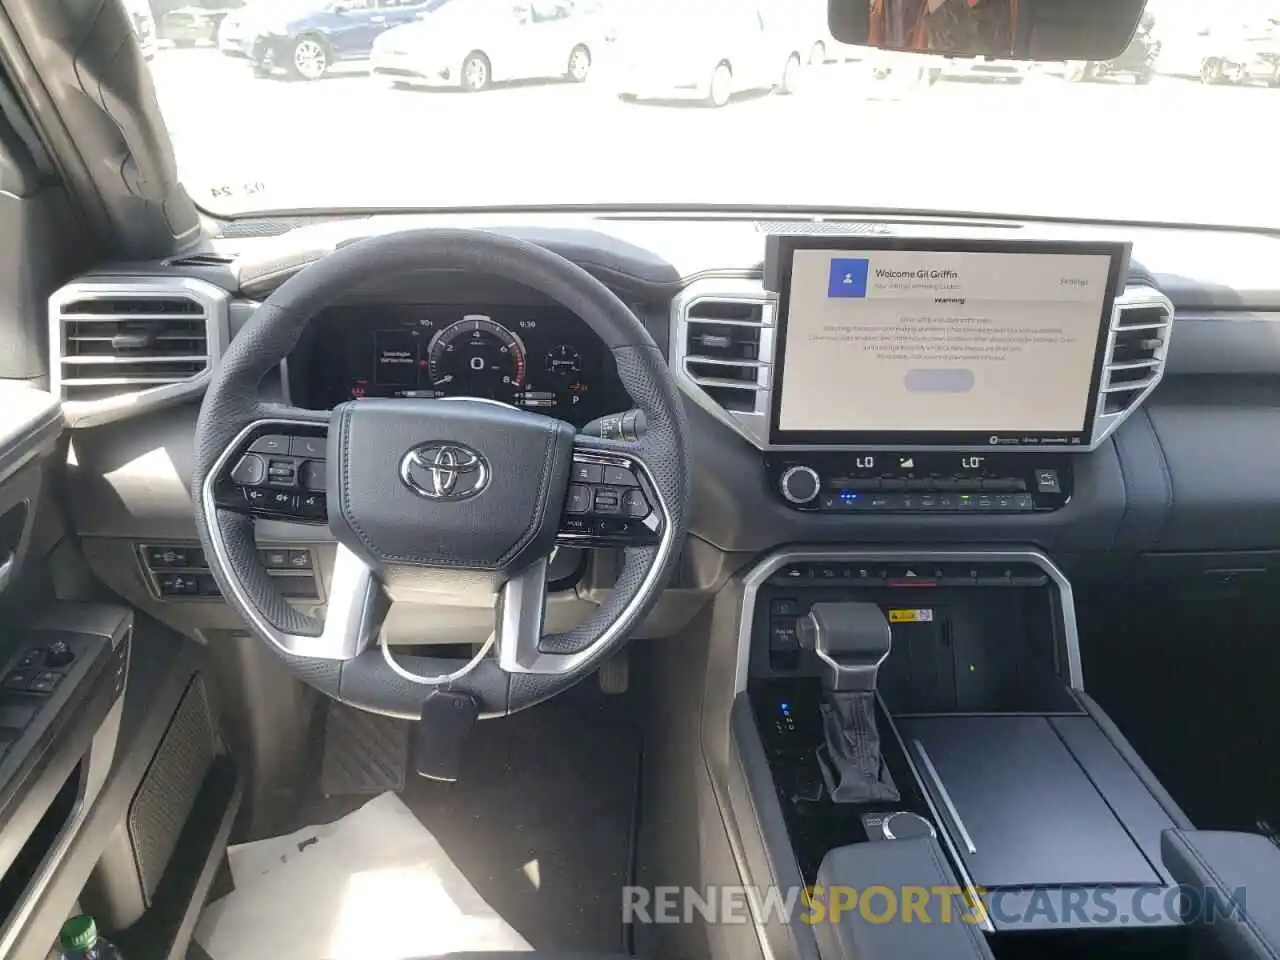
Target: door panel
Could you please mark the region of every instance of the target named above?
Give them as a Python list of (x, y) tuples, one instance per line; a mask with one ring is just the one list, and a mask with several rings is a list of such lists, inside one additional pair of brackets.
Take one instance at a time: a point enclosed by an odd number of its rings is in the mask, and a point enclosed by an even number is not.
[(63, 427), (60, 403), (48, 393), (14, 382), (0, 381), (0, 596), (15, 584), (27, 561), (42, 494), (47, 485), (49, 467)]

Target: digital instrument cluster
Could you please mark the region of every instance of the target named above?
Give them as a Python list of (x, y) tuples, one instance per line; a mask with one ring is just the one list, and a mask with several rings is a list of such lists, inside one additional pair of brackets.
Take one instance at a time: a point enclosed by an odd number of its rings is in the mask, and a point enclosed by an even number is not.
[(413, 305), (331, 308), (321, 316), (311, 348), (309, 387), (311, 407), (330, 408), (345, 401), (367, 397), (441, 398), (470, 397), (489, 399), (561, 419), (580, 426), (600, 416), (628, 409), (632, 405), (617, 375), (612, 356), (586, 324), (571, 313), (556, 307)]

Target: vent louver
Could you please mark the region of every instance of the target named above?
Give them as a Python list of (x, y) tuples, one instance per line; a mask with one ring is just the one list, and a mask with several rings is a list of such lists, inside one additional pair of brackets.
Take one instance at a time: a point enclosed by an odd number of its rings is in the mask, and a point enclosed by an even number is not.
[(55, 392), (74, 411), (141, 403), (146, 399), (165, 399), (199, 386), (218, 355), (224, 338), (227, 294), (214, 286), (184, 277), (122, 282), (77, 282), (56, 293), (50, 302), (52, 368)]
[(690, 379), (723, 409), (734, 412), (754, 412), (769, 389), (771, 358), (762, 357), (765, 305), (757, 302), (707, 298), (692, 303), (688, 310), (684, 333), (683, 369)]
[(756, 281), (721, 278), (696, 281), (673, 301), (670, 349), (670, 362), (688, 394), (703, 407), (757, 444), (766, 436), (775, 343), (775, 299)]
[(1099, 414), (1104, 417), (1118, 417), (1130, 412), (1156, 385), (1162, 377), (1173, 320), (1173, 311), (1168, 301), (1155, 290), (1145, 287), (1130, 287), (1118, 301), (1113, 318), (1108, 347), (1109, 352), (1101, 392)]

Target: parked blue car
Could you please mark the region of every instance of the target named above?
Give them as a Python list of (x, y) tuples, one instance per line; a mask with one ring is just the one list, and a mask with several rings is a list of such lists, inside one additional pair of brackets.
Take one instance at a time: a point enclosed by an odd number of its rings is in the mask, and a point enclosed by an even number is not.
[(252, 0), (248, 6), (227, 16), (220, 26), (218, 48), (226, 55), (250, 58), (256, 72), (265, 76), (279, 69), (296, 79), (319, 80), (338, 62), (368, 59), (376, 38), (388, 29), (405, 24), (436, 9), (449, 0), (331, 0), (319, 3), (314, 0)]

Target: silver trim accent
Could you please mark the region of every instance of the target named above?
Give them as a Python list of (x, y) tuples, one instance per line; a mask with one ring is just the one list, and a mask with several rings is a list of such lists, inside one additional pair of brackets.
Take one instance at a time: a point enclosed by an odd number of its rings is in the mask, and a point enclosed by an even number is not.
[(213, 552), (235, 599), (251, 626), (279, 650), (290, 655), (331, 660), (350, 660), (361, 654), (377, 634), (378, 627), (375, 623), (380, 587), (371, 570), (345, 546), (338, 542), (328, 593), (322, 632), (318, 637), (287, 633), (269, 623), (245, 590), (231, 559), (219, 522), (214, 488), (216, 479), (251, 432), (266, 426), (301, 426), (313, 428), (320, 424), (311, 421), (265, 418), (253, 422), (240, 431), (221, 454), (205, 479), (201, 491), (201, 502)]
[[(236, 575), (216, 516), (215, 480), (250, 433), (264, 426), (318, 426), (312, 421), (266, 418), (246, 425), (219, 456), (201, 488), (201, 502), (207, 521), (210, 543), (234, 595), (252, 627), (278, 649), (290, 655), (349, 661), (364, 651), (379, 631), (373, 622), (381, 587), (370, 569), (340, 542), (337, 547), (322, 634), (318, 637), (289, 634), (275, 628), (261, 614)], [(573, 454), (588, 453), (594, 458), (628, 464), (642, 473), (656, 497), (665, 524), (656, 555), (634, 598), (590, 646), (573, 654), (547, 654), (539, 650), (546, 585), (546, 559), (538, 561), (504, 585), (499, 597), (497, 653), (500, 668), (510, 673), (565, 675), (590, 668), (622, 633), (633, 628), (648, 597), (658, 585), (658, 573), (676, 546), (669, 508), (646, 463), (638, 457), (583, 450)]]
[[(608, 466), (617, 466), (629, 468), (640, 462), (637, 458), (625, 455), (618, 455), (590, 449), (575, 449), (572, 454), (574, 463), (592, 463)], [(590, 543), (598, 541), (599, 537), (589, 533), (585, 534), (558, 532), (556, 540), (568, 547), (578, 543)], [(651, 532), (656, 532), (661, 525), (656, 512), (652, 511), (646, 516), (638, 521)], [(651, 476), (646, 465), (644, 471), (652, 489), (656, 492), (657, 488), (653, 485)], [(662, 511), (664, 520), (669, 524), (669, 515), (664, 506)], [(619, 519), (637, 519), (620, 515)]]
[(734, 682), (735, 695), (747, 689), (750, 654), (756, 599), (760, 589), (774, 572), (789, 563), (816, 561), (836, 561), (908, 563), (934, 561), (1013, 563), (1033, 563), (1045, 572), (1058, 588), (1063, 628), (1068, 684), (1075, 691), (1083, 688), (1079, 637), (1071, 586), (1064, 574), (1044, 553), (1033, 549), (986, 550), (916, 549), (857, 550), (815, 547), (780, 550), (770, 555), (755, 566), (744, 578)]
[(911, 811), (902, 810), (885, 815), (881, 821), (881, 831), (884, 838), (888, 840), (898, 839), (893, 833), (890, 827), (890, 822), (896, 817), (902, 816), (915, 818), (924, 823), (928, 830), (930, 837), (936, 839), (938, 835), (937, 830), (933, 823), (926, 818)]
[(811, 613), (803, 620), (810, 625), (799, 633), (803, 643), (805, 633), (812, 632), (812, 649), (816, 656), (831, 670), (835, 678), (832, 689), (842, 692), (875, 692), (877, 673), (892, 651), (892, 633), (888, 621), (884, 622), (885, 632), (889, 634), (888, 642), (885, 652), (873, 663), (848, 664), (839, 662), (827, 650), (827, 639), (820, 623)]
[[(775, 342), (776, 295), (765, 290), (759, 280), (727, 278), (708, 278), (695, 281), (681, 290), (672, 300), (669, 347), (670, 364), (677, 380), (689, 397), (752, 444), (762, 449), (767, 448), (769, 407), (772, 388), (772, 371)], [(735, 380), (707, 385), (755, 391), (751, 412), (727, 411), (702, 389), (703, 383), (686, 369), (690, 358), (687, 351), (690, 311), (701, 302), (743, 303), (761, 306), (759, 357), (755, 363), (744, 362), (739, 366), (756, 366), (757, 376), (754, 387)], [(713, 318), (694, 322), (734, 325), (731, 321), (721, 321)]]
[[(405, 487), (419, 497), (440, 501), (461, 501), (477, 496), (488, 487), (490, 476), (490, 467), (483, 455), (461, 443), (433, 441), (418, 444), (406, 451), (400, 462), (400, 478)], [(416, 479), (413, 472), (415, 467), (430, 475), (430, 486), (425, 486)], [(476, 473), (473, 484), (464, 490), (459, 490), (457, 485), (462, 478)], [(427, 458), (426, 454), (433, 451), (435, 455)]]
[(972, 855), (977, 854), (977, 849), (951, 797), (926, 750), (922, 742), (918, 740), (911, 740), (912, 745), (916, 750), (928, 776), (953, 822), (968, 853)]
[[(629, 454), (611, 455), (600, 450), (574, 450), (574, 459), (589, 454), (592, 461), (627, 465), (641, 473), (657, 501), (657, 509), (662, 515), (662, 532), (654, 559), (646, 573), (634, 598), (592, 644), (574, 654), (551, 654), (540, 651), (543, 606), (546, 590), (545, 561), (534, 565), (504, 585), (499, 601), (497, 650), (500, 668), (509, 673), (564, 675), (587, 670), (610, 648), (619, 635), (632, 629), (639, 618), (639, 611), (653, 591), (659, 587), (658, 574), (676, 547), (670, 510), (646, 463), (637, 456)], [(655, 517), (652, 512), (646, 522)]]
[[(77, 280), (62, 287), (51, 295), (48, 302), (50, 347), (50, 393), (63, 400), (62, 408), (68, 424), (75, 427), (103, 424), (177, 402), (204, 391), (230, 339), (230, 292), (196, 277), (152, 277), (129, 277)], [(182, 381), (147, 387), (104, 400), (65, 400), (63, 365), (75, 359), (64, 356), (64, 323), (63, 306), (78, 300), (106, 300), (131, 297), (148, 298), (165, 296), (195, 301), (204, 308), (207, 360), (204, 371)], [(126, 319), (127, 315), (104, 317), (93, 315), (88, 319)], [(174, 315), (155, 315), (166, 319)]]
[[(1096, 449), (1142, 404), (1163, 378), (1174, 317), (1173, 304), (1157, 290), (1144, 284), (1130, 285), (1115, 299), (1104, 349), (1103, 381), (1099, 391), (1092, 438), (1088, 444), (1020, 446), (963, 445), (770, 444), (769, 431), (773, 400), (772, 377), (776, 347), (776, 316), (778, 305), (776, 294), (766, 291), (759, 279), (707, 278), (692, 282), (672, 300), (669, 348), (670, 366), (688, 397), (761, 451), (881, 451), (885, 449), (907, 452), (990, 452), (1030, 454), (1063, 452), (1082, 453)], [(689, 314), (694, 305), (707, 301), (759, 304), (763, 306), (759, 359), (754, 363), (743, 362), (740, 366), (757, 366), (759, 373), (755, 387), (746, 386), (740, 381), (713, 382), (708, 385), (756, 390), (752, 411), (726, 411), (703, 390), (703, 381), (686, 370)], [(1143, 392), (1121, 413), (1104, 414), (1107, 395), (1129, 387), (1107, 390), (1117, 331), (1144, 327), (1120, 327), (1120, 318), (1125, 309), (1159, 306), (1167, 312), (1168, 320), (1151, 328), (1163, 333), (1161, 347)], [(697, 320), (693, 322), (716, 323), (716, 319)], [(696, 362), (716, 362), (707, 358)]]
[[(805, 465), (789, 467), (779, 478), (779, 489), (783, 497), (793, 504), (802, 505), (809, 503), (816, 499), (821, 491), (821, 478), (813, 468)], [(806, 499), (795, 497), (788, 491), (788, 479), (797, 473), (806, 473), (812, 478), (814, 485), (814, 495)]]

